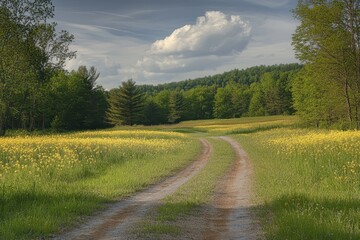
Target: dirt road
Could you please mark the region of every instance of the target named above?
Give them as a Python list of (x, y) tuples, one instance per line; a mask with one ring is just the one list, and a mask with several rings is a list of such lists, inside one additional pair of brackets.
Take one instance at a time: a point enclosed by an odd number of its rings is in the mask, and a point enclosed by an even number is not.
[(144, 191), (139, 193), (132, 197), (118, 202), (109, 207), (107, 210), (98, 215), (93, 217), (77, 228), (60, 236), (53, 238), (55, 240), (79, 240), (104, 239), (108, 240), (113, 239), (126, 239), (127, 231), (137, 222), (162, 199), (168, 195), (176, 191), (178, 188), (189, 180), (205, 166), (210, 157), (212, 152), (212, 148), (209, 142), (204, 139), (200, 139), (203, 147), (202, 152), (195, 162), (185, 169), (174, 176), (169, 178), (162, 182)]
[(251, 163), (246, 153), (236, 141), (229, 137), (219, 137), (223, 140), (229, 143), (232, 147), (236, 154), (236, 160), (234, 164), (218, 185), (215, 192), (211, 208), (206, 215), (210, 224), (208, 226), (203, 233), (203, 239), (247, 239), (251, 240), (258, 239), (263, 239), (260, 226), (251, 210), (251, 182), (252, 168)]
[[(204, 206), (197, 216), (188, 216), (185, 220), (180, 220), (184, 235), (177, 236), (163, 236), (167, 239), (237, 239), (249, 239), (254, 240), (263, 238), (260, 226), (253, 214), (251, 210), (251, 176), (253, 171), (250, 160), (245, 152), (237, 142), (229, 137), (219, 137), (223, 140), (229, 143), (236, 154), (236, 159), (233, 165), (218, 184), (215, 190), (212, 203), (208, 206)], [(69, 232), (55, 238), (56, 240), (65, 239), (79, 240), (104, 239), (108, 240), (115, 239), (131, 239), (135, 236), (130, 232), (133, 226), (137, 223), (156, 206), (160, 203), (160, 200), (173, 193), (181, 186), (198, 173), (206, 164), (211, 156), (213, 150), (211, 145), (206, 139), (200, 139), (203, 147), (202, 152), (194, 163), (174, 176), (130, 198), (126, 199), (114, 204), (104, 212), (91, 218), (81, 226)]]

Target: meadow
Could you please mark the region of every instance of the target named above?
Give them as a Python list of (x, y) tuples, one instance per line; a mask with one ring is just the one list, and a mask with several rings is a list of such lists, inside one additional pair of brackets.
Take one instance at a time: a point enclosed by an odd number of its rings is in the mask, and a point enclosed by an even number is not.
[(266, 239), (360, 239), (360, 131), (345, 131), (310, 129), (301, 128), (296, 117), (292, 116), (273, 116), (271, 117), (263, 117), (217, 120), (191, 121), (182, 123), (179, 126), (213, 135), (229, 135), (237, 140), (244, 148), (249, 155), (254, 165), (253, 193), (254, 209), (258, 214), (261, 220)]
[(116, 200), (138, 191), (183, 167), (197, 154), (200, 146), (197, 141), (181, 133), (139, 130), (114, 130), (108, 131), (83, 132), (59, 135), (6, 137), (0, 139), (0, 239), (27, 239), (42, 236), (48, 236), (73, 223), (82, 216), (90, 213), (102, 207), (104, 203)]
[(236, 139), (242, 144), (252, 159), (255, 169), (255, 177), (254, 181), (255, 193), (254, 201), (256, 201), (260, 214), (267, 239), (360, 239), (360, 131), (338, 131), (295, 129), (275, 129), (251, 134), (236, 135)]
[(248, 117), (244, 118), (222, 119), (203, 120), (189, 121), (184, 122), (180, 123), (177, 127), (183, 129), (190, 129), (195, 132), (204, 132), (208, 133), (212, 135), (224, 135), (246, 133), (251, 133), (259, 131), (268, 130), (277, 128), (281, 128), (293, 126), (298, 123), (298, 118), (295, 116), (269, 116), (265, 117)]
[(186, 230), (180, 220), (191, 216), (211, 201), (212, 192), (218, 180), (224, 173), (233, 159), (233, 154), (228, 144), (211, 136), (229, 135), (242, 145), (250, 157), (254, 167), (253, 192), (254, 209), (260, 218), (266, 239), (360, 239), (360, 150), (360, 131), (344, 131), (305, 129), (298, 126), (296, 117), (274, 116), (270, 117), (247, 118), (220, 120), (189, 121), (169, 126), (143, 127), (40, 136), (13, 136), (0, 139), (0, 239), (28, 239), (42, 237), (48, 237), (62, 229), (67, 228), (84, 216), (104, 207), (104, 203), (115, 201), (145, 188), (150, 184), (157, 182), (189, 164), (200, 151), (199, 137), (206, 137), (214, 147), (213, 155), (206, 167), (176, 192), (165, 199), (153, 213), (138, 226), (137, 230), (142, 236), (161, 237), (163, 233), (179, 236)]

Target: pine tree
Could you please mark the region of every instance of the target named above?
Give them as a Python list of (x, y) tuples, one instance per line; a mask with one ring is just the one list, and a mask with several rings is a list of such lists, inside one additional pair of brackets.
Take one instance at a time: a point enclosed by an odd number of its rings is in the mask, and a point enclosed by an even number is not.
[(120, 87), (109, 92), (109, 109), (107, 115), (107, 117), (110, 123), (116, 125), (132, 125), (136, 124), (141, 123), (141, 119), (143, 110), (144, 102), (144, 96), (137, 87), (135, 82), (131, 78), (127, 81), (122, 83)]

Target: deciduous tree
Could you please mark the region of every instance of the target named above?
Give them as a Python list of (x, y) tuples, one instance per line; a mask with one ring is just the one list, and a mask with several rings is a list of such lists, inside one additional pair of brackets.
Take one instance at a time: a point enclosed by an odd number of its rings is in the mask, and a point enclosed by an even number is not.
[[(360, 30), (360, 0), (300, 0), (294, 12), (296, 18), (300, 20), (300, 24), (297, 28), (293, 36), (293, 43), (296, 53), (297, 58), (308, 65), (308, 70), (300, 73), (309, 75), (297, 79), (298, 82), (302, 79), (309, 81), (310, 76), (312, 81), (316, 84), (316, 88), (320, 93), (325, 94), (323, 99), (337, 99), (338, 103), (329, 108), (326, 108), (326, 114), (317, 115), (320, 111), (312, 111), (309, 109), (305, 112), (313, 112), (312, 118), (328, 125), (336, 124), (339, 122), (346, 122), (349, 127), (360, 127)], [(294, 95), (297, 110), (304, 112), (307, 106), (301, 104), (299, 100), (303, 97), (299, 88), (302, 86), (297, 83)], [(304, 83), (304, 92), (308, 90), (305, 88), (310, 86), (308, 83)], [(309, 94), (309, 98), (316, 97), (317, 94)], [(311, 101), (317, 102), (318, 98)]]
[(54, 15), (54, 8), (50, 0), (35, 0), (31, 1), (13, 0), (1, 0), (0, 3), (0, 111), (0, 135), (5, 134), (5, 129), (9, 119), (17, 119), (23, 123), (23, 127), (32, 130), (35, 126), (35, 122), (37, 118), (42, 118), (43, 126), (45, 122), (46, 102), (48, 89), (47, 86), (54, 70), (63, 67), (65, 60), (74, 56), (74, 52), (69, 51), (69, 45), (74, 37), (65, 31), (57, 33), (55, 29), (56, 23), (49, 23), (49, 21)]

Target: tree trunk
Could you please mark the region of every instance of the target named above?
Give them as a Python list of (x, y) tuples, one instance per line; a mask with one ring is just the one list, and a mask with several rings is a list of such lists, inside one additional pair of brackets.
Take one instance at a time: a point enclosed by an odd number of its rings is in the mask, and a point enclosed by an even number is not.
[(358, 14), (359, 7), (356, 2), (358, 1), (349, 0), (344, 2), (346, 3), (346, 4), (349, 17), (349, 23), (348, 25), (350, 29), (351, 39), (351, 46), (354, 56), (355, 78), (355, 89), (352, 91), (355, 91), (355, 109), (356, 113), (355, 114), (356, 127), (358, 130), (360, 126), (359, 119), (359, 112), (358, 112), (360, 92), (360, 65), (359, 32), (359, 12)]

